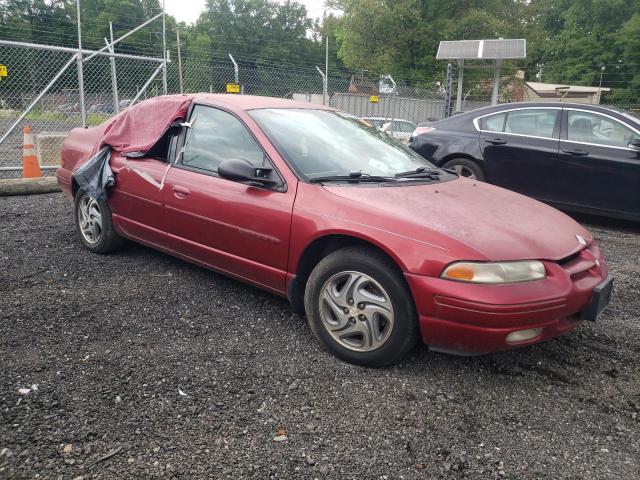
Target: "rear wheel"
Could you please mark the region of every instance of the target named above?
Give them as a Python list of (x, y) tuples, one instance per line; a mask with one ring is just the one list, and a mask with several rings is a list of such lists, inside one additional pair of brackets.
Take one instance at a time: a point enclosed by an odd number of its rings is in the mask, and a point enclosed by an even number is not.
[(373, 367), (387, 365), (397, 360), (414, 346), (418, 337), (418, 329), (414, 304), (403, 277), (397, 266), (382, 254), (372, 249), (357, 247), (350, 247), (336, 251), (321, 260), (310, 275), (305, 292), (305, 308), (310, 328), (327, 349), (340, 358), (351, 363)]
[(107, 202), (103, 200), (98, 200), (82, 190), (79, 190), (76, 195), (74, 203), (74, 214), (76, 229), (85, 248), (95, 253), (107, 253), (115, 251), (121, 248), (125, 240), (118, 235), (113, 226), (111, 212)]
[(459, 175), (467, 178), (474, 179), (481, 181), (484, 181), (484, 174), (481, 167), (475, 162), (471, 160), (464, 158), (456, 158), (446, 162), (443, 166), (443, 168), (447, 168), (455, 171)]

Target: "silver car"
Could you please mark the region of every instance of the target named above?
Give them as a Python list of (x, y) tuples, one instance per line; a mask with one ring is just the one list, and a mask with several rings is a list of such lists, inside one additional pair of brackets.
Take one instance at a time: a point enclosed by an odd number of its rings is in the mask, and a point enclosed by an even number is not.
[(393, 119), (382, 117), (366, 117), (361, 119), (386, 132), (396, 139), (407, 145), (412, 134), (416, 128), (416, 124), (410, 121), (402, 119)]

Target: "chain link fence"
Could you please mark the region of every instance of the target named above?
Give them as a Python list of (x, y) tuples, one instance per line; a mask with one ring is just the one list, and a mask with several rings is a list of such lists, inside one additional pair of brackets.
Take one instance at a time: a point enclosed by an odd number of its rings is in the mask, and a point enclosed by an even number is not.
[[(7, 66), (8, 76), (0, 79), (0, 138), (6, 137), (0, 144), (0, 178), (21, 177), (23, 135), (22, 127), (29, 124), (34, 134), (37, 155), (45, 175), (52, 175), (60, 160), (60, 147), (69, 130), (83, 125), (75, 50), (57, 47), (31, 46), (18, 46), (0, 40), (0, 64)], [(244, 94), (272, 96), (319, 103), (325, 102), (331, 106), (360, 117), (376, 117), (392, 120), (407, 120), (414, 123), (439, 119), (444, 115), (445, 92), (431, 82), (423, 82), (427, 87), (411, 85), (399, 80), (393, 89), (383, 88), (378, 77), (361, 74), (347, 75), (330, 75), (327, 79), (327, 99), (323, 96), (324, 84), (323, 77), (316, 69), (290, 68), (283, 66), (240, 63), (238, 67), (238, 81)], [(83, 72), (86, 126), (97, 125), (139, 100), (161, 95), (164, 91), (161, 58), (122, 55), (118, 57), (98, 56), (88, 59), (90, 52), (84, 52)], [(167, 65), (167, 93), (225, 92), (227, 84), (235, 82), (236, 72), (231, 59), (182, 58), (182, 69), (175, 60)], [(485, 64), (465, 77), (462, 93), (462, 111), (468, 111), (489, 104), (490, 81), (485, 80), (488, 70)], [(507, 81), (507, 76), (503, 76), (500, 101), (510, 101), (512, 92)], [(614, 106), (640, 115), (640, 105), (627, 104)], [(457, 86), (454, 81), (452, 94), (456, 94)], [(372, 95), (378, 98), (372, 103)], [(28, 113), (18, 122), (28, 109)]]
[[(83, 125), (78, 77), (76, 52), (23, 47), (0, 44), (0, 64), (6, 65), (8, 75), (0, 80), (0, 140), (0, 178), (21, 177), (23, 137), (23, 126), (29, 125), (33, 131), (37, 155), (44, 175), (52, 175), (60, 162), (60, 147), (69, 130)], [(97, 125), (129, 105), (139, 92), (141, 99), (162, 94), (162, 77), (157, 75), (149, 81), (162, 63), (157, 59), (147, 58), (113, 58), (97, 56), (83, 63), (85, 121), (87, 126)], [(116, 70), (125, 73), (119, 77), (118, 88), (119, 100), (114, 95), (111, 73), (112, 62)]]
[[(34, 133), (37, 155), (45, 175), (52, 175), (60, 160), (60, 147), (69, 130), (82, 125), (80, 93), (78, 82), (77, 62), (73, 61), (73, 51), (48, 50), (41, 47), (16, 46), (0, 42), (0, 64), (6, 65), (9, 75), (0, 81), (0, 138), (9, 133), (0, 145), (0, 178), (21, 177), (22, 126), (29, 125)], [(271, 96), (328, 104), (358, 116), (373, 116), (394, 119), (406, 119), (415, 123), (441, 118), (443, 96), (428, 89), (403, 86), (397, 88), (393, 94), (381, 94), (377, 103), (370, 102), (371, 95), (379, 95), (379, 79), (362, 75), (342, 76), (330, 75), (327, 80), (327, 98), (323, 99), (324, 79), (315, 69), (287, 68), (272, 66), (240, 64), (238, 68), (238, 80), (243, 94)], [(135, 101), (163, 94), (163, 86), (160, 58), (114, 58), (99, 56), (86, 60), (89, 55), (85, 52), (83, 65), (84, 93), (87, 126), (97, 125), (130, 105)], [(225, 92), (227, 84), (235, 82), (235, 69), (231, 60), (183, 58), (181, 71), (176, 61), (167, 64), (167, 93)], [(16, 123), (36, 99), (37, 101), (22, 120)], [(70, 65), (60, 74), (64, 66), (71, 61)], [(115, 89), (113, 80), (115, 71)], [(59, 74), (59, 78), (51, 82)]]

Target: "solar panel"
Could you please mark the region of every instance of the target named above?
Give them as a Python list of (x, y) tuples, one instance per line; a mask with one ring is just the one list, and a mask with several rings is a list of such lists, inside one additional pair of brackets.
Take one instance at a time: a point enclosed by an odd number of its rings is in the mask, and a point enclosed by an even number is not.
[(526, 57), (526, 40), (522, 39), (506, 39), (502, 40), (484, 40), (483, 58), (490, 59), (501, 59), (524, 58)]
[(435, 59), (495, 59), (526, 58), (526, 39), (493, 39), (491, 40), (474, 40), (444, 41), (440, 42), (437, 54)]
[(436, 59), (465, 59), (478, 58), (478, 50), (480, 42), (479, 40), (462, 40), (460, 41), (441, 41), (437, 52)]

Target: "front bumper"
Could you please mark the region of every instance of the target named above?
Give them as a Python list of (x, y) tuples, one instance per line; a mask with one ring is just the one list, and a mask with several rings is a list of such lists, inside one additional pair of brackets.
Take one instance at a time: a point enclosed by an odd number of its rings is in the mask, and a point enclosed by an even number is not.
[[(485, 285), (465, 283), (418, 275), (405, 274), (413, 294), (418, 312), (422, 339), (431, 349), (461, 354), (483, 354), (536, 343), (558, 336), (579, 326), (582, 322), (581, 312), (589, 305), (594, 289), (607, 278), (608, 273), (606, 264), (597, 245), (593, 244), (573, 256), (560, 262), (544, 262), (548, 276), (543, 280), (503, 285)], [(542, 332), (533, 338), (519, 343), (509, 343), (506, 338), (510, 333), (526, 329), (538, 329)]]

